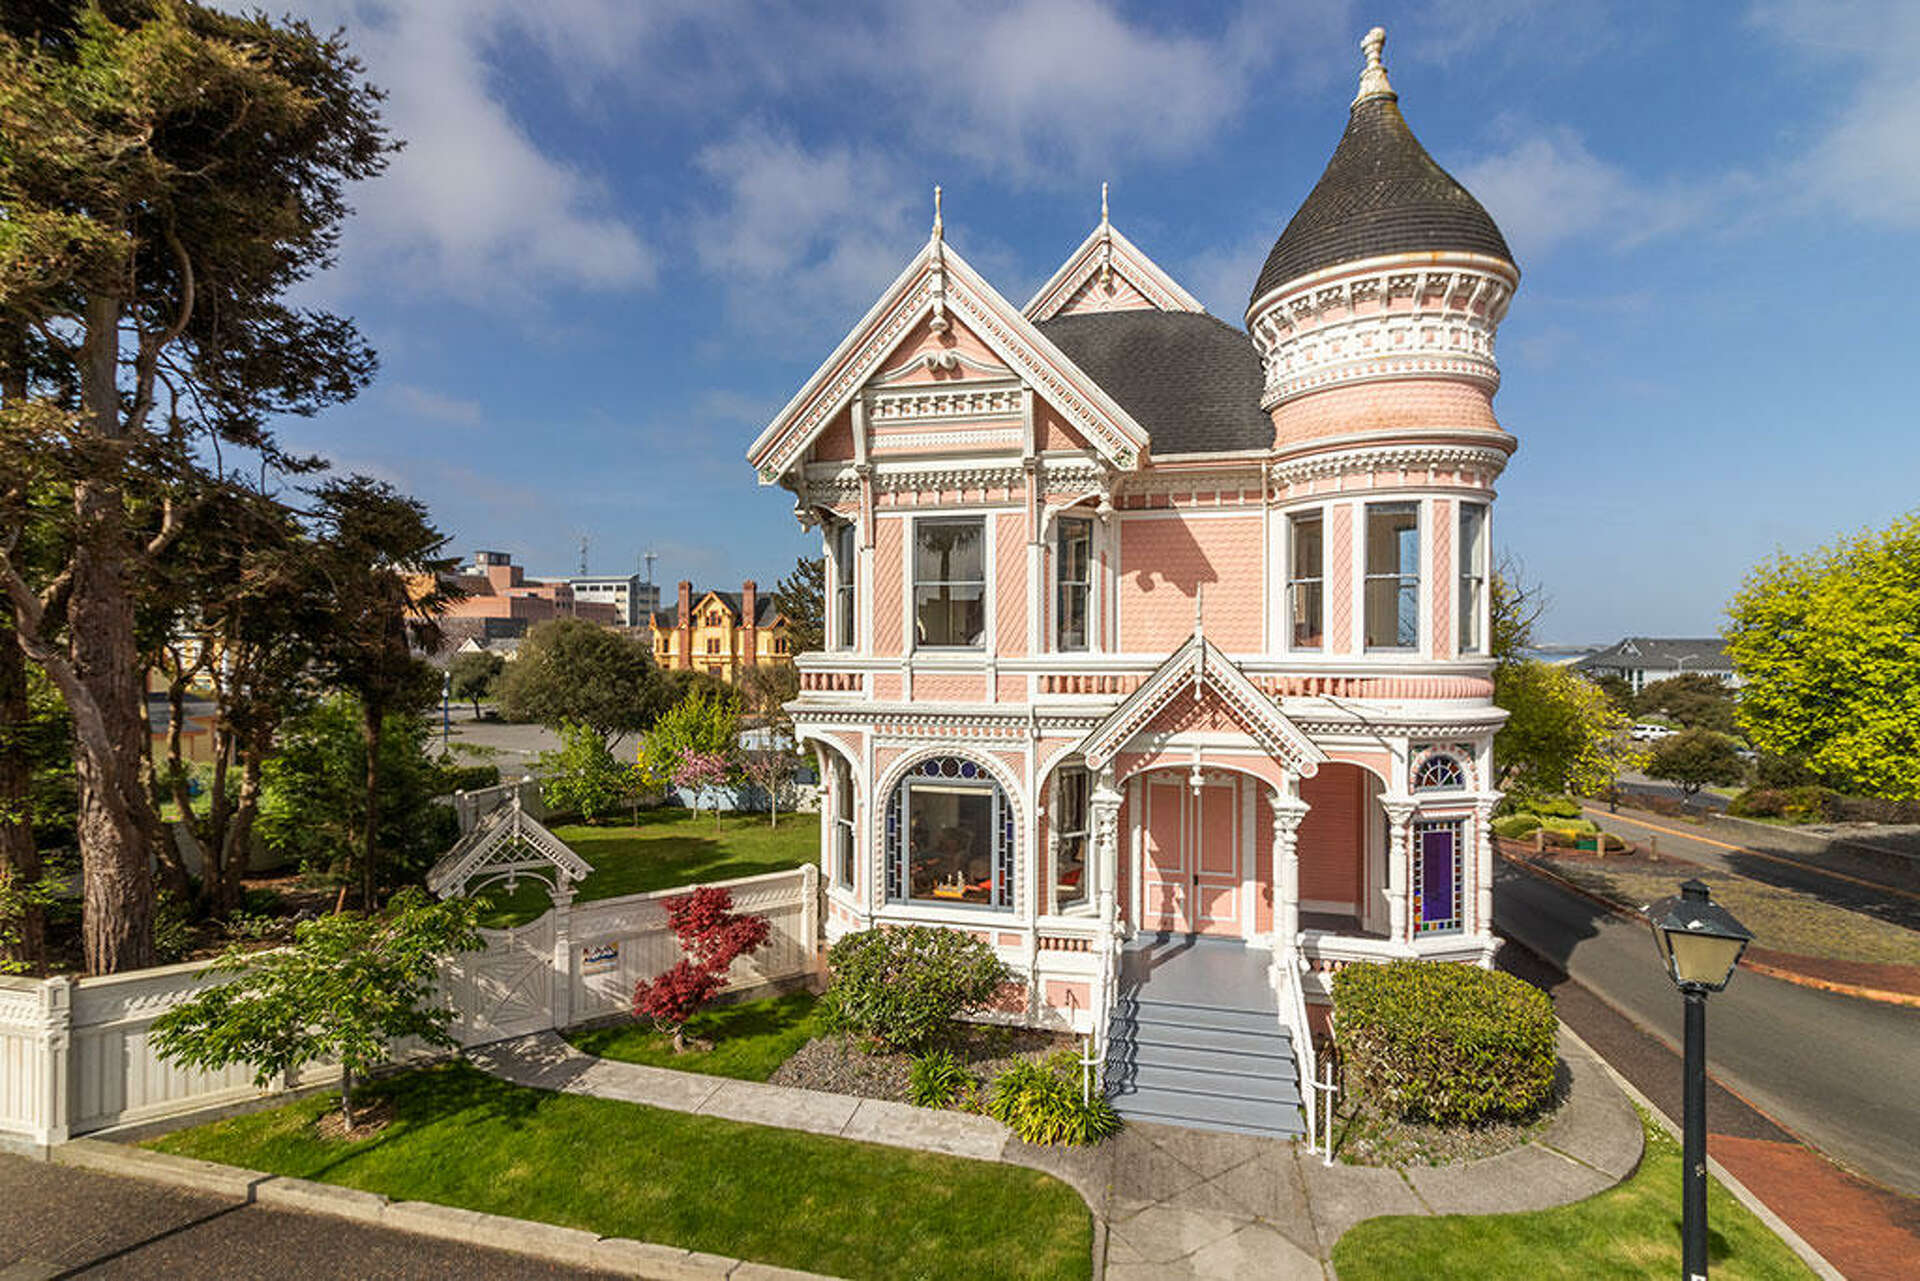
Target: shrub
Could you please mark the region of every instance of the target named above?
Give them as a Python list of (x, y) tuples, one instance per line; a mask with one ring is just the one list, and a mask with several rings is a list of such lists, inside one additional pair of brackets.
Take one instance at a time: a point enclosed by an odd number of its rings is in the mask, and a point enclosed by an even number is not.
[(189, 906), (170, 891), (161, 891), (156, 898), (152, 930), (154, 956), (157, 963), (162, 965), (180, 962), (186, 958), (193, 945)]
[(1529, 813), (1509, 814), (1494, 820), (1491, 825), (1493, 831), (1502, 838), (1513, 840), (1522, 839), (1529, 836), (1542, 825), (1538, 815)]
[(1778, 818), (1796, 822), (1805, 822), (1832, 817), (1839, 808), (1841, 799), (1826, 789), (1814, 784), (1787, 788), (1756, 787), (1747, 789), (1735, 796), (1729, 804), (1729, 812), (1736, 816), (1754, 818)]
[(1556, 1023), (1551, 1002), (1543, 993), (1511, 975), (1465, 965), (1398, 960), (1384, 965), (1351, 963), (1336, 974), (1333, 985), (1335, 1036), (1357, 1092), (1391, 1116), (1463, 1124), (1533, 1113), (1547, 1101), (1554, 1083)]
[(828, 957), (832, 975), (820, 1008), (824, 1026), (831, 1031), (856, 1034), (889, 1049), (918, 1050), (937, 1038), (954, 1018), (987, 1007), (1009, 975), (987, 942), (962, 931), (935, 927), (913, 926), (875, 929), (845, 936), (830, 949)]
[(937, 1049), (916, 1056), (912, 1062), (909, 1075), (909, 1100), (917, 1106), (933, 1108), (951, 1108), (970, 1091), (972, 1079), (958, 1060), (947, 1049)]
[(1549, 818), (1580, 819), (1583, 813), (1580, 803), (1572, 797), (1562, 795), (1533, 798), (1525, 803), (1526, 810), (1544, 819)]
[(1120, 1130), (1121, 1120), (1105, 1097), (1096, 1093), (1089, 1099), (1082, 1099), (1081, 1067), (1072, 1050), (1061, 1050), (1042, 1063), (1023, 1061), (1009, 1068), (994, 1080), (988, 1103), (988, 1112), (1027, 1143), (1055, 1145), (1080, 1145), (1098, 1142)]
[(1581, 838), (1593, 838), (1600, 829), (1589, 820), (1578, 820), (1570, 821), (1561, 819), (1546, 822), (1541, 825), (1549, 844), (1564, 846), (1574, 846)]
[(676, 1053), (686, 1050), (684, 1032), (685, 1022), (725, 986), (731, 963), (763, 946), (770, 932), (769, 922), (762, 916), (734, 912), (730, 891), (722, 887), (708, 886), (662, 900), (669, 927), (687, 955), (652, 980), (642, 979), (635, 984), (632, 1006), (633, 1017), (651, 1019), (659, 1030), (670, 1033)]
[(500, 782), (500, 771), (498, 765), (489, 763), (473, 764), (448, 764), (443, 757), (443, 766), (447, 786), (454, 791), (473, 791), (497, 786)]

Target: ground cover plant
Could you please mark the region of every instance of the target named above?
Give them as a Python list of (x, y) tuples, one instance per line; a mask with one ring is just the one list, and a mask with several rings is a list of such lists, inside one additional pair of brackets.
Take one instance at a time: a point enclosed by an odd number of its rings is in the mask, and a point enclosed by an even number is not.
[[(595, 869), (576, 889), (576, 903), (787, 870), (813, 862), (819, 855), (819, 826), (811, 815), (793, 816), (770, 828), (762, 816), (733, 814), (698, 819), (681, 807), (640, 812), (636, 823), (604, 826), (560, 825), (552, 830)], [(527, 882), (513, 893), (496, 896), (479, 923), (492, 929), (530, 923), (549, 909), (545, 887)]]
[(1092, 1224), (1084, 1202), (1067, 1185), (1035, 1171), (511, 1085), (458, 1063), (400, 1074), (374, 1084), (392, 1120), (374, 1139), (353, 1142), (321, 1139), (312, 1122), (337, 1101), (323, 1095), (168, 1135), (147, 1145), (171, 1153), (348, 1186), (399, 1198), (420, 1199), (851, 1278), (1083, 1278), (1089, 1275)]
[(708, 1009), (692, 1016), (684, 1027), (689, 1044), (710, 1046), (675, 1053), (671, 1036), (639, 1022), (566, 1032), (566, 1039), (583, 1052), (614, 1060), (746, 1080), (764, 1081), (819, 1032), (815, 1011), (817, 996), (806, 991), (780, 996)]
[[(1489, 1277), (1524, 1277), (1534, 1281), (1583, 1281), (1595, 1277), (1661, 1280), (1680, 1274), (1680, 1147), (1665, 1132), (1649, 1124), (1642, 1163), (1630, 1179), (1585, 1201), (1548, 1210), (1489, 1216), (1389, 1217), (1363, 1221), (1340, 1238), (1331, 1253), (1336, 1270), (1345, 1281), (1475, 1281)], [(1709, 1181), (1709, 1254), (1714, 1276), (1732, 1281), (1788, 1281), (1813, 1275), (1788, 1248), (1714, 1180)]]
[(1075, 1052), (1063, 1049), (1041, 1062), (1026, 1061), (1013, 1065), (993, 1081), (985, 1110), (1028, 1143), (1054, 1145), (1080, 1145), (1096, 1143), (1120, 1131), (1121, 1120), (1104, 1095), (1083, 1096), (1082, 1068)]

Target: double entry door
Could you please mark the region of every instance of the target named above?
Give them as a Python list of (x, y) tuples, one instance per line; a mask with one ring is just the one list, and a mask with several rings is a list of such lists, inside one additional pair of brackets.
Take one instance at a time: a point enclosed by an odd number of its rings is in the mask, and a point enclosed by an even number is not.
[(1170, 770), (1146, 775), (1140, 792), (1145, 811), (1141, 825), (1142, 927), (1148, 930), (1239, 937), (1245, 935), (1251, 908), (1245, 882), (1251, 866), (1242, 793), (1244, 782), (1238, 775), (1212, 776), (1195, 789), (1187, 772)]

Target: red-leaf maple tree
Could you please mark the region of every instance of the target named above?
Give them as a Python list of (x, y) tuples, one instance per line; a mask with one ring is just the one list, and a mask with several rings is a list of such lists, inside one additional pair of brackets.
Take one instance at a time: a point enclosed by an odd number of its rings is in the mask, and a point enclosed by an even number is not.
[(722, 887), (706, 886), (661, 901), (669, 924), (686, 956), (656, 978), (636, 983), (632, 1007), (634, 1018), (649, 1018), (663, 1032), (671, 1032), (675, 1052), (685, 1051), (685, 1023), (725, 986), (731, 963), (763, 946), (771, 930), (763, 916), (734, 912), (731, 892)]

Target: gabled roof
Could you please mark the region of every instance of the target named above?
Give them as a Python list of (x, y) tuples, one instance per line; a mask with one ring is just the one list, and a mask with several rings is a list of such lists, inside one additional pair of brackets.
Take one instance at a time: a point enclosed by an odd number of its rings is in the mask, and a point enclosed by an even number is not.
[(1148, 432), (947, 245), (936, 226), (935, 235), (749, 449), (747, 456), (764, 485), (776, 483), (796, 465), (807, 447), (854, 397), (913, 327), (929, 317), (944, 325), (949, 315), (969, 328), (1003, 362), (1031, 384), (1085, 440), (1114, 465), (1132, 470), (1149, 446)]
[(1575, 666), (1582, 669), (1628, 668), (1703, 672), (1733, 670), (1733, 663), (1726, 653), (1724, 642), (1718, 638), (1668, 638), (1626, 637), (1614, 645), (1578, 660)]
[(433, 867), (426, 877), (427, 889), (443, 898), (467, 892), (470, 886), (504, 879), (511, 882), (524, 875), (542, 880), (557, 890), (580, 881), (592, 872), (592, 866), (523, 809), (517, 788), (510, 801), (485, 814)]
[(1193, 453), (1264, 451), (1272, 446), (1275, 425), (1260, 407), (1265, 378), (1259, 356), (1247, 334), (1205, 313), (1143, 310), (1060, 315), (1040, 323), (1040, 330), (1124, 407), (1148, 431), (1156, 458)]
[[(710, 599), (716, 600), (729, 611), (732, 621), (739, 625), (743, 616), (743, 599), (741, 593), (714, 589), (693, 596), (695, 612)], [(754, 625), (759, 628), (773, 625), (780, 618), (772, 593), (757, 593)], [(664, 628), (678, 626), (678, 603), (652, 611), (652, 615), (656, 624)]]
[(1103, 208), (1102, 221), (1022, 310), (1029, 320), (1040, 324), (1055, 317), (1092, 280), (1106, 272), (1119, 277), (1162, 311), (1204, 313), (1204, 306), (1106, 219)]
[(1305, 776), (1312, 776), (1328, 757), (1230, 660), (1197, 627), (1193, 635), (1082, 741), (1080, 748), (1090, 768), (1101, 769), (1178, 697), (1207, 690), (1216, 693), (1251, 737), (1269, 754)]

